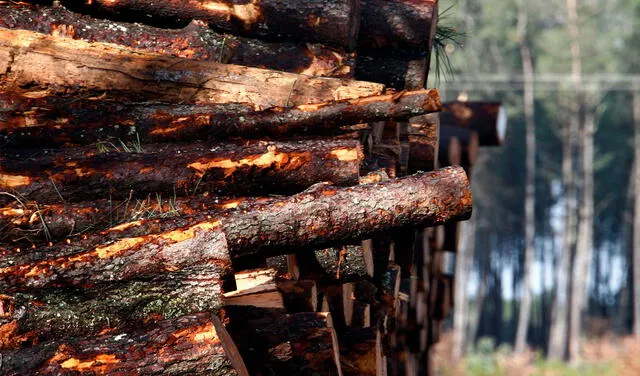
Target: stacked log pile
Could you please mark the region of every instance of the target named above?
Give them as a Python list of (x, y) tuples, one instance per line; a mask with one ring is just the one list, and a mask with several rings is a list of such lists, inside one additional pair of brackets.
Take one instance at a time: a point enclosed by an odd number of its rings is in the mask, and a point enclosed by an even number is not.
[(466, 173), (460, 166), (438, 169), (440, 134), (437, 112), (442, 109), (437, 90), (425, 88), (429, 56), (437, 18), (437, 2), (352, 0), (292, 1), (193, 1), (101, 0), (85, 2), (67, 1), (0, 2), (0, 373), (10, 375), (59, 374), (366, 375), (423, 374), (428, 371), (428, 350), (433, 338), (431, 311), (442, 303), (433, 299), (433, 226), (469, 218), (472, 198)]

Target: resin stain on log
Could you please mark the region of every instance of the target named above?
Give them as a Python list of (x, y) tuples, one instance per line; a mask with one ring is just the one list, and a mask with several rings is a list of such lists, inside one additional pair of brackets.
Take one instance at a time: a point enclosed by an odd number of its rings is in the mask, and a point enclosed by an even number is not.
[(212, 1), (208, 1), (201, 4), (202, 8), (207, 11), (211, 12), (216, 16), (221, 16), (229, 20), (233, 18), (239, 20), (244, 23), (247, 28), (252, 24), (262, 19), (263, 17), (263, 13), (258, 1), (254, 0), (245, 4), (230, 4), (222, 2)]
[(209, 160), (203, 159), (189, 164), (188, 167), (197, 171), (198, 176), (203, 176), (209, 170), (217, 168), (223, 169), (225, 178), (231, 176), (238, 168), (245, 167), (255, 167), (261, 169), (273, 168), (274, 169), (287, 169), (294, 170), (298, 168), (303, 164), (308, 163), (312, 158), (311, 153), (287, 153), (277, 152), (276, 146), (269, 146), (267, 153), (257, 156), (249, 158), (245, 158), (235, 161), (230, 159), (214, 160)]
[(26, 186), (30, 184), (31, 180), (28, 176), (17, 175), (5, 174), (0, 173), (0, 188), (5, 189), (12, 189), (17, 188), (22, 186)]

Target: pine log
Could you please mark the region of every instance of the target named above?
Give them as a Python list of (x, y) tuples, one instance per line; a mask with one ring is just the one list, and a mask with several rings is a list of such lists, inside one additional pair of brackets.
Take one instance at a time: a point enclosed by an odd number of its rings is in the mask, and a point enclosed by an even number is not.
[(275, 253), (289, 253), (303, 247), (317, 247), (332, 241), (345, 241), (366, 238), (374, 234), (405, 226), (429, 226), (449, 221), (467, 219), (471, 213), (471, 196), (467, 176), (461, 168), (447, 168), (435, 172), (415, 175), (386, 182), (345, 188), (326, 186), (268, 203), (253, 205), (250, 209), (239, 211), (216, 217), (205, 212), (196, 216), (160, 219), (148, 222), (136, 222), (120, 225), (119, 229), (134, 228), (136, 232), (149, 234), (123, 238), (106, 244), (103, 234), (76, 239), (49, 247), (36, 247), (21, 252), (6, 248), (0, 250), (5, 256), (0, 262), (0, 288), (6, 291), (45, 287), (49, 285), (76, 285), (141, 278), (171, 270), (179, 270), (205, 261), (220, 260), (225, 261), (238, 257), (266, 257)]
[(381, 83), (388, 87), (394, 88), (400, 90), (406, 89), (413, 90), (424, 88), (426, 84), (426, 78), (428, 70), (426, 57), (398, 57), (394, 50), (394, 56), (359, 55), (356, 60), (355, 79)]
[(2, 370), (4, 375), (73, 375), (118, 374), (159, 375), (209, 374), (219, 376), (228, 375), (249, 376), (238, 351), (218, 319), (210, 314), (202, 313), (158, 322), (143, 328), (133, 328), (127, 331), (111, 332), (93, 337), (51, 341), (22, 349), (2, 352)]
[(437, 1), (433, 0), (418, 1), (414, 0), (361, 0), (361, 24), (358, 43), (359, 48), (364, 49), (408, 50), (431, 51), (438, 16)]
[(249, 144), (220, 144), (204, 143), (143, 145), (143, 152), (109, 152), (100, 154), (97, 148), (51, 151), (23, 151), (18, 154), (0, 156), (0, 189), (40, 203), (54, 203), (63, 201), (80, 201), (97, 198), (125, 199), (129, 197), (145, 197), (148, 193), (155, 194), (188, 196), (203, 191), (225, 195), (263, 195), (267, 193), (289, 193), (302, 190), (317, 182), (330, 181), (337, 185), (357, 184), (362, 153), (358, 141), (302, 140), (293, 142), (257, 142)]
[(20, 29), (93, 42), (111, 43), (172, 56), (278, 70), (315, 76), (340, 77), (353, 77), (355, 58), (353, 53), (347, 53), (340, 49), (319, 44), (312, 44), (281, 42), (271, 42), (218, 33), (212, 30), (203, 22), (194, 20), (187, 26), (181, 29), (164, 29), (133, 23), (109, 21), (71, 12), (60, 6), (43, 7), (9, 3), (0, 8), (0, 28)]
[(267, 202), (270, 198), (250, 198), (244, 197), (234, 198), (212, 197), (206, 193), (195, 197), (175, 197), (159, 195), (146, 197), (142, 199), (111, 200), (99, 199), (75, 203), (49, 204), (39, 204), (35, 202), (16, 201), (0, 209), (0, 242), (7, 242), (19, 244), (30, 244), (36, 242), (59, 240), (71, 236), (104, 230), (127, 222), (146, 219), (173, 217), (180, 215), (192, 215), (204, 210), (208, 212), (241, 209), (257, 201)]
[(240, 272), (235, 274), (236, 289), (228, 292), (224, 294), (224, 304), (228, 306), (252, 306), (264, 308), (284, 308), (287, 312), (292, 313), (315, 311), (317, 306), (317, 289), (315, 281), (306, 280), (302, 281), (289, 280), (283, 279), (279, 272), (275, 269), (267, 268)]
[(0, 346), (1, 350), (67, 338), (91, 336), (106, 332), (116, 332), (158, 321), (205, 311), (216, 313), (222, 306), (222, 286), (231, 274), (230, 264), (221, 259), (174, 272), (167, 272), (162, 275), (148, 280), (117, 283), (87, 284), (81, 287), (64, 289), (58, 288), (36, 290), (32, 292), (3, 295), (0, 299), (0, 332), (4, 333)]
[(295, 279), (311, 280), (315, 280), (322, 285), (337, 285), (371, 278), (373, 275), (373, 261), (370, 256), (361, 246), (353, 245), (343, 245), (345, 246), (335, 247), (310, 252), (308, 251), (300, 251), (288, 257), (286, 264), (288, 273)]
[(473, 130), (478, 133), (479, 141), (479, 146), (498, 146), (502, 145), (505, 139), (507, 126), (507, 121), (505, 109), (500, 103), (470, 102), (452, 102), (446, 104), (441, 115), (441, 121), (443, 125), (453, 126)]
[(247, 102), (259, 109), (264, 108), (324, 102), (331, 100), (354, 98), (379, 94), (383, 89), (383, 85), (359, 81), (350, 81), (332, 78), (316, 78), (304, 75), (204, 61), (196, 61), (104, 43), (90, 42), (46, 35), (30, 31), (0, 29), (0, 89), (7, 93), (15, 93), (27, 97), (42, 97), (64, 93), (69, 96), (88, 97), (114, 96), (122, 100), (156, 100), (177, 103), (224, 103)]
[(409, 151), (408, 172), (413, 173), (420, 171), (431, 171), (438, 168), (440, 124), (439, 123), (439, 114), (435, 113), (416, 117), (409, 119), (409, 136), (408, 134)]
[(359, 2), (352, 0), (309, 0), (305, 1), (287, 0), (263, 0), (248, 2), (228, 0), (204, 1), (171, 0), (158, 3), (147, 0), (96, 0), (89, 3), (72, 0), (64, 0), (61, 2), (74, 11), (103, 15), (108, 14), (125, 16), (129, 19), (158, 23), (164, 20), (184, 20), (199, 19), (207, 21), (212, 27), (238, 34), (273, 39), (313, 41), (353, 49), (356, 43), (360, 20)]
[(289, 107), (275, 107), (263, 110), (255, 110), (250, 106), (238, 104), (200, 105), (174, 105), (147, 103), (129, 104), (90, 100), (81, 101), (75, 100), (69, 103), (31, 103), (29, 107), (21, 106), (13, 111), (7, 110), (0, 119), (0, 147), (50, 147), (83, 145), (113, 139), (123, 142), (139, 142), (144, 143), (214, 139), (225, 139), (233, 137), (256, 138), (271, 136), (283, 137), (295, 133), (316, 133), (339, 132), (342, 126), (386, 119), (403, 119), (440, 110), (438, 91), (433, 89), (372, 96), (368, 97)]
[(310, 313), (301, 313), (288, 315), (282, 310), (246, 307), (227, 307), (226, 312), (229, 319), (228, 329), (249, 369), (251, 375), (342, 375), (338, 359), (339, 349), (330, 314), (325, 312)]
[(477, 132), (473, 130), (443, 125), (440, 127), (439, 150), (439, 162), (441, 166), (460, 165), (466, 168), (472, 167), (475, 163), (479, 147), (479, 137)]
[(360, 328), (358, 329), (350, 329), (339, 332), (340, 352), (340, 360), (343, 372), (345, 376), (377, 376), (381, 375), (383, 371), (378, 368), (382, 361), (383, 353), (382, 355), (381, 339), (378, 331), (374, 328)]

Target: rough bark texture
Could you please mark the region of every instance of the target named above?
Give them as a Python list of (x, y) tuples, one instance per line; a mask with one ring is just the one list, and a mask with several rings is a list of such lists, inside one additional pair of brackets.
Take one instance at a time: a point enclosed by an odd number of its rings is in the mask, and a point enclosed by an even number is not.
[[(461, 168), (448, 168), (430, 173), (416, 175), (380, 183), (363, 185), (342, 189), (328, 187), (304, 194), (297, 195), (282, 201), (277, 210), (268, 210), (267, 206), (256, 206), (254, 210), (233, 216), (225, 227), (231, 250), (238, 250), (235, 255), (256, 253), (281, 246), (281, 252), (287, 249), (294, 250), (298, 247), (321, 244), (330, 239), (337, 241), (364, 238), (368, 235), (389, 230), (396, 227), (439, 224), (447, 221), (468, 219), (471, 208), (471, 198), (466, 175)], [(292, 229), (291, 233), (283, 230), (288, 228)], [(308, 231), (314, 227), (316, 231)]]
[(77, 11), (89, 11), (93, 13), (121, 15), (138, 19), (151, 19), (152, 22), (165, 19), (176, 20), (184, 20), (199, 19), (207, 21), (212, 27), (240, 34), (275, 39), (285, 39), (313, 41), (335, 45), (351, 49), (355, 47), (359, 26), (359, 2), (354, 0), (316, 0), (306, 1), (286, 0), (262, 0), (250, 2), (231, 0), (205, 1), (171, 0), (158, 3), (147, 0), (121, 0), (115, 1), (99, 0), (88, 3), (77, 0), (63, 0), (64, 4)]
[(147, 327), (109, 333), (93, 337), (46, 342), (33, 347), (11, 351), (3, 352), (2, 370), (4, 375), (37, 375), (120, 374), (159, 375), (208, 374), (219, 376), (235, 375), (243, 376), (248, 374), (232, 343), (228, 340), (220, 321), (208, 314), (203, 313), (158, 322)]
[(146, 99), (167, 101), (175, 103), (225, 103), (246, 102), (260, 108), (316, 103), (332, 100), (362, 97), (381, 93), (384, 85), (365, 82), (326, 78), (316, 78), (304, 75), (204, 61), (196, 61), (118, 46), (107, 43), (90, 42), (51, 36), (29, 31), (0, 29), (0, 88), (6, 92), (17, 93), (27, 97), (42, 97), (63, 93), (70, 95), (96, 97), (115, 95), (121, 100)]
[(427, 67), (427, 59), (423, 57), (408, 57), (404, 58), (393, 55), (393, 57), (380, 56), (370, 55), (372, 56), (360, 55), (356, 59), (355, 79), (382, 83), (386, 86), (402, 90), (404, 89), (413, 90), (424, 88), (426, 83)]
[(452, 102), (444, 104), (443, 110), (440, 114), (440, 118), (441, 124), (445, 125), (471, 129), (477, 131), (479, 136), (480, 146), (498, 146), (503, 144), (506, 134), (506, 116), (505, 111), (500, 103), (468, 102)]
[(293, 196), (275, 200), (271, 203), (253, 205), (250, 209), (234, 212), (226, 216), (209, 218), (206, 212), (198, 216), (162, 219), (120, 225), (118, 229), (136, 234), (150, 234), (125, 237), (106, 244), (104, 234), (89, 236), (50, 247), (36, 247), (20, 252), (6, 248), (0, 250), (5, 256), (0, 265), (0, 287), (6, 291), (42, 287), (49, 285), (74, 285), (139, 278), (160, 273), (166, 270), (177, 270), (205, 261), (228, 260), (227, 245), (233, 257), (264, 257), (271, 253), (291, 253), (302, 247), (319, 246), (328, 242), (364, 238), (373, 234), (404, 226), (423, 226), (439, 224), (447, 221), (467, 219), (471, 213), (471, 193), (466, 175), (461, 168), (447, 168), (435, 172), (416, 175), (376, 184), (370, 184), (347, 188), (322, 187)]
[(435, 113), (416, 117), (409, 119), (408, 136), (409, 149), (408, 172), (413, 173), (420, 171), (431, 171), (438, 168), (439, 146), (440, 128), (439, 117), (439, 113)]
[(29, 244), (35, 242), (53, 241), (76, 235), (104, 230), (126, 222), (147, 219), (172, 217), (180, 215), (194, 215), (201, 211), (213, 212), (227, 210), (242, 209), (256, 200), (268, 202), (269, 198), (232, 198), (212, 197), (206, 193), (200, 196), (187, 198), (160, 195), (137, 199), (116, 200), (100, 199), (76, 203), (50, 204), (38, 204), (34, 202), (15, 202), (0, 209), (0, 242), (7, 242), (17, 244)]
[(409, 0), (361, 0), (362, 13), (361, 18), (360, 37), (358, 42), (359, 48), (370, 49), (390, 49), (404, 48), (430, 52), (438, 15), (437, 8), (437, 2), (432, 0), (421, 1)]
[(221, 261), (204, 263), (175, 272), (167, 272), (150, 280), (119, 283), (107, 283), (68, 289), (44, 289), (29, 293), (18, 293), (1, 296), (0, 307), (3, 314), (0, 318), (0, 332), (4, 333), (0, 346), (0, 350), (22, 347), (65, 338), (93, 336), (100, 333), (119, 331), (153, 322), (205, 311), (215, 313), (223, 305), (221, 289), (225, 279), (230, 276), (230, 265)]
[(284, 42), (271, 42), (218, 33), (212, 30), (202, 21), (193, 21), (187, 27), (180, 29), (164, 29), (133, 23), (109, 21), (70, 12), (64, 8), (59, 6), (43, 7), (9, 4), (0, 9), (0, 27), (12, 29), (24, 29), (53, 35), (85, 40), (91, 42), (106, 42), (174, 56), (198, 60), (205, 60), (298, 73), (316, 76), (339, 77), (352, 77), (354, 72), (355, 58), (353, 53), (347, 53), (340, 49), (317, 44), (303, 44)]
[(70, 101), (66, 103), (58, 101), (32, 101), (27, 105), (14, 105), (15, 109), (7, 108), (0, 119), (0, 146), (11, 147), (42, 147), (83, 145), (113, 139), (123, 142), (157, 142), (214, 139), (225, 139), (233, 137), (254, 138), (273, 136), (289, 136), (296, 133), (317, 133), (338, 132), (342, 126), (386, 119), (403, 119), (441, 109), (437, 90), (431, 89), (328, 102), (311, 105), (301, 105), (287, 108), (277, 107), (259, 111), (253, 110), (251, 106), (239, 104), (203, 105), (172, 105), (148, 103), (129, 104), (100, 101)]
[(337, 185), (357, 184), (362, 153), (358, 141), (305, 140), (288, 142), (258, 142), (251, 144), (222, 144), (203, 143), (143, 145), (144, 152), (114, 152), (100, 153), (94, 148), (74, 149), (48, 152), (44, 151), (22, 151), (18, 154), (0, 157), (0, 189), (15, 193), (27, 199), (41, 203), (67, 201), (80, 201), (95, 198), (125, 199), (129, 197), (144, 197), (148, 194), (179, 195), (190, 195), (200, 192), (233, 195), (245, 194), (254, 195), (300, 191), (317, 182), (330, 181)]

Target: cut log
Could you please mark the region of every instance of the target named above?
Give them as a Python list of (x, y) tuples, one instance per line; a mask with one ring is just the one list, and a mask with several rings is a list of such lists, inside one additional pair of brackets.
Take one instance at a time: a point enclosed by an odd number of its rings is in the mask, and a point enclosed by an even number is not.
[[(344, 246), (312, 251), (300, 251), (287, 258), (286, 262), (278, 262), (280, 268), (287, 267), (286, 271), (295, 279), (303, 279), (316, 280), (322, 285), (334, 285), (357, 281), (371, 278), (373, 275), (373, 261), (368, 253), (361, 246), (351, 245)], [(277, 260), (271, 260), (272, 263)]]
[(409, 150), (408, 173), (413, 173), (420, 171), (431, 171), (438, 168), (439, 145), (440, 126), (439, 123), (439, 114), (430, 114), (422, 116), (416, 117), (409, 120), (408, 136)]
[(235, 291), (230, 291), (224, 294), (224, 304), (228, 306), (252, 306), (264, 308), (284, 308), (290, 313), (294, 313), (311, 311), (315, 311), (317, 306), (317, 289), (315, 281), (297, 281), (282, 279), (276, 269), (271, 269), (267, 268), (236, 273), (235, 277), (236, 287)]
[(408, 89), (413, 90), (424, 88), (426, 84), (426, 78), (428, 70), (427, 65), (427, 59), (424, 57), (409, 57), (403, 58), (396, 55), (394, 50), (394, 56), (389, 57), (385, 56), (365, 55), (360, 55), (357, 57), (355, 70), (355, 79), (381, 83), (388, 87), (394, 88), (400, 90)]
[(36, 247), (20, 252), (7, 249), (0, 249), (5, 256), (0, 262), (0, 288), (6, 291), (20, 289), (69, 284), (74, 285), (141, 278), (168, 270), (177, 270), (209, 260), (226, 260), (230, 258), (228, 247), (232, 257), (265, 257), (275, 253), (289, 253), (300, 248), (318, 246), (333, 241), (345, 241), (366, 238), (374, 234), (405, 226), (429, 226), (449, 221), (467, 219), (471, 213), (471, 193), (466, 175), (462, 168), (447, 168), (435, 172), (415, 175), (386, 182), (345, 188), (326, 186), (268, 203), (253, 205), (250, 209), (238, 211), (217, 218), (204, 212), (196, 216), (160, 219), (150, 222), (123, 224), (119, 229), (137, 228), (136, 232), (149, 234), (123, 238), (107, 244), (103, 235), (87, 236), (50, 247)]
[(91, 148), (35, 152), (27, 151), (0, 157), (0, 189), (40, 203), (54, 203), (62, 201), (80, 201), (97, 198), (125, 199), (129, 197), (146, 197), (148, 193), (155, 194), (188, 196), (201, 192), (232, 195), (263, 195), (267, 193), (290, 193), (303, 190), (316, 182), (330, 181), (337, 185), (350, 185), (358, 183), (359, 169), (362, 153), (358, 142), (349, 140), (302, 140), (289, 142), (257, 142), (249, 144), (214, 144), (210, 143), (135, 145), (136, 150), (102, 153), (96, 148)]
[(506, 112), (500, 103), (466, 102), (452, 102), (446, 104), (441, 115), (441, 121), (443, 125), (453, 126), (477, 131), (479, 136), (479, 142), (480, 146), (498, 146), (503, 144), (506, 135), (507, 123)]
[(340, 364), (337, 357), (339, 349), (330, 314), (325, 312), (311, 313), (302, 313), (287, 315), (283, 310), (263, 309), (248, 307), (228, 307), (226, 311), (229, 319), (228, 329), (248, 367), (251, 374), (256, 375), (341, 375)]
[(440, 109), (438, 90), (432, 89), (373, 96), (364, 98), (341, 100), (309, 105), (302, 105), (285, 108), (277, 107), (256, 111), (250, 106), (239, 104), (201, 105), (171, 105), (148, 103), (129, 104), (90, 100), (65, 102), (32, 101), (28, 106), (21, 105), (15, 110), (7, 109), (0, 119), (0, 147), (46, 147), (83, 145), (114, 139), (124, 142), (139, 142), (144, 143), (214, 139), (226, 139), (231, 137), (256, 138), (271, 136), (283, 137), (295, 133), (316, 133), (339, 132), (342, 126), (386, 119), (404, 119)]
[(17, 4), (10, 3), (0, 8), (0, 27), (11, 29), (20, 29), (93, 42), (105, 42), (180, 57), (198, 60), (204, 60), (278, 70), (315, 76), (340, 77), (353, 77), (355, 62), (354, 53), (347, 53), (340, 49), (316, 44), (302, 44), (282, 42), (271, 42), (217, 33), (200, 21), (193, 21), (183, 29), (162, 29), (135, 23), (117, 22), (95, 18), (71, 12), (60, 6), (46, 7), (28, 6), (23, 3)]
[(68, 96), (90, 96), (113, 95), (121, 100), (141, 100), (150, 99), (178, 103), (223, 103), (246, 102), (260, 108), (297, 105), (360, 97), (381, 94), (384, 85), (374, 83), (327, 78), (316, 78), (304, 75), (204, 61), (196, 61), (118, 46), (107, 43), (90, 42), (50, 36), (30, 31), (0, 29), (0, 89), (7, 93), (14, 93), (29, 97), (42, 97), (64, 93)]
[(431, 51), (438, 16), (437, 1), (431, 0), (418, 1), (412, 0), (361, 0), (361, 24), (358, 45), (361, 49), (411, 50), (424, 51)]
[(222, 305), (222, 286), (231, 274), (230, 265), (222, 260), (217, 260), (175, 272), (168, 272), (149, 280), (91, 285), (87, 284), (79, 288), (63, 289), (43, 289), (28, 293), (17, 293), (0, 297), (0, 331), (4, 333), (0, 346), (1, 350), (66, 338), (91, 336), (106, 332), (116, 332), (158, 321), (204, 311), (216, 313)]
[(231, 198), (213, 197), (204, 194), (199, 196), (186, 198), (158, 195), (141, 199), (111, 200), (99, 199), (76, 203), (50, 204), (39, 204), (35, 202), (15, 202), (0, 209), (0, 242), (6, 242), (20, 244), (30, 244), (37, 242), (59, 240), (71, 236), (104, 230), (127, 222), (157, 218), (163, 218), (181, 215), (192, 215), (204, 210), (211, 213), (217, 211), (241, 209), (257, 201), (269, 201), (269, 198)]
[(470, 129), (466, 129), (443, 125), (440, 127), (439, 150), (439, 162), (441, 166), (458, 165), (469, 168), (473, 166), (475, 162), (479, 148), (479, 140), (478, 133)]
[(203, 374), (248, 376), (249, 374), (236, 348), (225, 329), (217, 318), (208, 314), (202, 313), (159, 322), (144, 328), (133, 328), (129, 330), (109, 333), (93, 337), (44, 342), (34, 347), (2, 352), (2, 374), (11, 375), (77, 375), (114, 374), (163, 375)]
[(88, 3), (75, 0), (65, 0), (61, 2), (76, 12), (88, 11), (94, 14), (113, 14), (141, 20), (150, 19), (154, 22), (165, 20), (184, 20), (199, 19), (207, 21), (212, 27), (239, 34), (274, 39), (303, 40), (331, 44), (351, 49), (355, 47), (360, 21), (359, 2), (354, 0), (315, 0), (307, 1), (285, 0), (264, 0), (249, 2), (229, 0), (205, 1), (172, 0), (159, 3), (148, 0), (98, 0)]
[(347, 376), (351, 375), (356, 376), (378, 376), (383, 374), (381, 369), (378, 369), (383, 357), (379, 333), (375, 328), (362, 328), (358, 329), (349, 329), (339, 333), (340, 351), (340, 359), (344, 375)]

